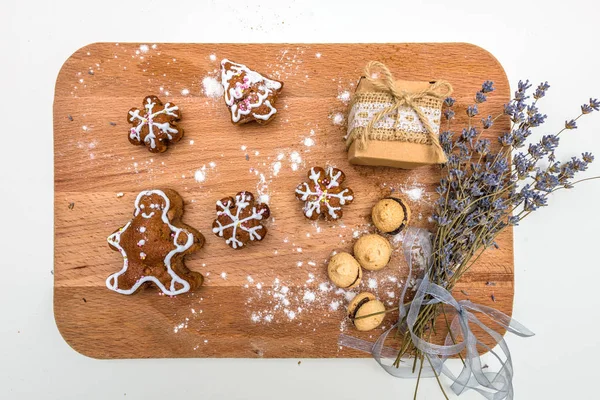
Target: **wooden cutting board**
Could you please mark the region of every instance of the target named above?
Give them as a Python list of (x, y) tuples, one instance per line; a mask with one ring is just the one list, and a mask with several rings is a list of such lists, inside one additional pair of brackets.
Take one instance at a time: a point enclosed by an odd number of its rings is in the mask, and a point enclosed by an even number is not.
[[(190, 357), (369, 357), (364, 353), (337, 346), (340, 332), (373, 341), (398, 316), (390, 313), (380, 330), (359, 334), (345, 318), (348, 293), (330, 288), (326, 275), (326, 263), (333, 250), (350, 250), (356, 238), (372, 229), (369, 210), (378, 199), (393, 192), (404, 197), (413, 210), (413, 226), (431, 227), (428, 221), (440, 172), (438, 166), (409, 170), (349, 166), (344, 149), (344, 121), (348, 100), (367, 61), (379, 60), (388, 65), (398, 79), (430, 81), (443, 78), (454, 85), (458, 119), (451, 124), (456, 130), (465, 125), (464, 111), (484, 80), (493, 80), (497, 89), (480, 109), (483, 115), (500, 113), (509, 96), (509, 85), (501, 65), (489, 52), (469, 44), (150, 44), (96, 43), (76, 51), (65, 63), (57, 79), (54, 106), (55, 184), (55, 278), (54, 307), (56, 322), (65, 340), (78, 352), (96, 358)], [(203, 249), (186, 259), (188, 267), (205, 275), (205, 286), (192, 293), (170, 298), (152, 288), (128, 297), (106, 289), (105, 278), (122, 267), (122, 256), (108, 248), (106, 237), (131, 217), (135, 197), (141, 190), (162, 187), (174, 188), (185, 200), (184, 222), (202, 231), (207, 241)], [(232, 126), (223, 99), (207, 96), (204, 85), (214, 83), (222, 57), (239, 62), (286, 83), (276, 107), (281, 111), (270, 125)], [(211, 232), (216, 200), (246, 189), (269, 200), (273, 218), (265, 241), (235, 252)], [(499, 238), (500, 250), (489, 250), (455, 289), (454, 296), (497, 308), (510, 315), (513, 301), (513, 232), (509, 229)], [(344, 171), (357, 200), (345, 209), (342, 222), (308, 222), (293, 192), (311, 166), (335, 165)], [(143, 147), (129, 145), (126, 115), (130, 107), (140, 107), (143, 98), (150, 93), (181, 106), (185, 137), (162, 154), (152, 154)], [(370, 290), (392, 308), (407, 277), (406, 266), (397, 250), (389, 267), (379, 272), (365, 272), (360, 290)], [(508, 120), (501, 119), (486, 133), (491, 139), (509, 128)]]

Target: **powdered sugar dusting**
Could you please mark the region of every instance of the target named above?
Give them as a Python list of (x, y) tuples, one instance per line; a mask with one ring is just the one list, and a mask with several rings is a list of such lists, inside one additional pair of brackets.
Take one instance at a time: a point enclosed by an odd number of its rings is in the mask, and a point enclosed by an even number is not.
[(195, 172), (194, 176), (196, 181), (199, 182), (204, 182), (206, 178), (205, 167), (202, 167), (205, 169), (199, 169)]
[(342, 126), (344, 123), (345, 119), (344, 114), (340, 113), (342, 112), (337, 112), (330, 116), (331, 122), (332, 120), (333, 125), (340, 126)]
[(401, 189), (402, 193), (406, 195), (409, 199), (413, 201), (420, 201), (424, 193), (424, 188), (420, 187), (413, 187), (415, 188), (407, 189)]
[(329, 305), (330, 310), (335, 311), (337, 311), (341, 303), (337, 300), (333, 300)]
[(373, 278), (370, 278), (368, 281), (368, 287), (371, 289), (376, 289), (378, 286), (377, 280)]
[(224, 89), (221, 83), (215, 78), (210, 76), (205, 76), (202, 81), (203, 89), (204, 94), (208, 97), (215, 99), (221, 98), (224, 93)]
[(306, 291), (304, 294), (303, 299), (304, 302), (314, 302), (316, 297), (314, 293), (310, 291)]
[(196, 182), (201, 183), (205, 182), (209, 173), (214, 171), (218, 165), (214, 162), (210, 162), (208, 167), (205, 165), (198, 169), (194, 172), (194, 178)]
[(308, 147), (314, 146), (315, 144), (315, 140), (312, 138), (308, 137), (303, 140), (303, 144)]
[(341, 101), (345, 104), (348, 104), (351, 98), (351, 93), (347, 90), (343, 90), (345, 91), (340, 92), (338, 96), (337, 95), (337, 99)]

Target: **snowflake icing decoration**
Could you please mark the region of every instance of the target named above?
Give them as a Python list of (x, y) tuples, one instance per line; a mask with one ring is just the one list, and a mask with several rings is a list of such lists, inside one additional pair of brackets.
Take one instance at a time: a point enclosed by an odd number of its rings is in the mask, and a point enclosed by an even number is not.
[(260, 203), (256, 203), (253, 194), (249, 192), (240, 192), (234, 198), (228, 197), (220, 200), (216, 203), (217, 217), (213, 223), (213, 231), (217, 236), (225, 238), (228, 245), (234, 249), (241, 248), (250, 241), (259, 241), (263, 240), (267, 233), (267, 229), (263, 225), (263, 221), (269, 217), (270, 213), (269, 207), (265, 204)]
[(315, 167), (311, 168), (308, 174), (309, 181), (301, 184), (297, 187), (295, 191), (297, 199), (306, 202), (303, 208), (303, 212), (307, 219), (316, 220), (322, 214), (326, 220), (335, 220), (342, 217), (342, 206), (351, 204), (354, 198), (353, 191), (349, 188), (342, 188), (341, 184), (343, 183), (345, 176), (341, 170), (330, 166), (325, 170), (319, 167)]
[(155, 96), (146, 96), (143, 101), (144, 110), (133, 108), (129, 111), (127, 119), (129, 123), (133, 125), (129, 133), (129, 141), (135, 145), (145, 145), (150, 152), (163, 152), (167, 149), (168, 143), (179, 141), (183, 136), (183, 129), (179, 128), (176, 123), (181, 117), (179, 107), (169, 102), (164, 104)]

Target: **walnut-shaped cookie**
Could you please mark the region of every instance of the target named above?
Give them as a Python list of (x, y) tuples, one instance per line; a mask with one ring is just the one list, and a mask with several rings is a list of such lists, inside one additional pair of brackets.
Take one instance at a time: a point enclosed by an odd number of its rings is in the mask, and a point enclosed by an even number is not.
[(145, 145), (150, 152), (157, 153), (166, 151), (168, 144), (178, 142), (183, 136), (184, 130), (176, 124), (181, 118), (181, 113), (178, 106), (170, 102), (164, 104), (155, 96), (151, 95), (145, 97), (143, 101), (143, 109), (133, 108), (128, 112), (127, 120), (132, 126), (128, 137), (130, 142), (135, 145)]
[(278, 96), (283, 87), (283, 82), (267, 78), (259, 73), (250, 69), (244, 65), (225, 59), (221, 61), (221, 79), (224, 90), (224, 97), (226, 104), (229, 108), (233, 124), (243, 124), (248, 122), (255, 121), (260, 124), (266, 124), (271, 121), (277, 112), (275, 105)]
[(348, 313), (349, 317), (353, 322), (358, 331), (368, 331), (376, 328), (381, 324), (385, 316), (385, 307), (383, 303), (375, 298), (373, 294), (366, 292), (362, 292), (353, 298), (353, 299), (348, 306)]
[(217, 217), (214, 221), (212, 230), (214, 234), (225, 239), (226, 243), (234, 249), (239, 249), (251, 241), (259, 241), (263, 240), (267, 233), (267, 228), (263, 225), (270, 216), (270, 211), (268, 206), (262, 203), (256, 202), (253, 194), (245, 191), (236, 194), (235, 198), (227, 197), (216, 202)]
[(183, 212), (183, 200), (173, 189), (141, 191), (134, 202), (135, 209), (131, 220), (108, 237), (108, 244), (114, 250), (120, 252), (123, 258), (123, 266), (121, 270), (109, 276), (105, 282), (108, 289), (127, 295), (135, 293), (140, 288), (155, 285), (165, 294), (173, 296), (187, 292), (202, 285), (203, 277), (200, 273), (189, 270), (184, 264), (184, 256), (201, 248), (204, 243), (204, 237), (200, 232), (180, 222)]
[(312, 167), (308, 173), (308, 181), (301, 184), (295, 189), (296, 198), (304, 202), (303, 212), (306, 218), (313, 220), (317, 220), (321, 214), (327, 220), (336, 220), (342, 217), (342, 206), (351, 204), (354, 198), (353, 191), (349, 188), (342, 187), (345, 177), (344, 173), (340, 170), (331, 166), (325, 169), (318, 167)]
[(373, 222), (377, 229), (384, 233), (397, 234), (407, 227), (410, 221), (411, 211), (407, 204), (402, 199), (395, 197), (387, 197), (377, 202), (372, 209), (371, 217)]
[(327, 274), (330, 279), (336, 286), (347, 289), (356, 287), (360, 284), (362, 276), (362, 270), (358, 261), (351, 255), (345, 252), (341, 252), (332, 256), (328, 264)]

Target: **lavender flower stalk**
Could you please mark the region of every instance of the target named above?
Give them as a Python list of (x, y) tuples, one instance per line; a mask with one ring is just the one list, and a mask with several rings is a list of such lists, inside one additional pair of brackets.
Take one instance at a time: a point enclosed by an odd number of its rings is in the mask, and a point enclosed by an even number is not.
[[(459, 133), (447, 129), (440, 134), (440, 143), (448, 157), (445, 172), (436, 190), (439, 197), (432, 217), (437, 226), (433, 241), (432, 263), (427, 270), (430, 280), (450, 291), (486, 248), (497, 247), (496, 237), (505, 227), (518, 225), (520, 221), (534, 211), (547, 206), (548, 196), (556, 190), (572, 188), (576, 182), (574, 178), (581, 172), (585, 171), (594, 158), (591, 153), (586, 152), (565, 162), (556, 161), (555, 152), (559, 145), (561, 133), (577, 128), (577, 120), (582, 116), (600, 110), (600, 102), (594, 98), (582, 105), (580, 115), (565, 122), (565, 126), (558, 133), (546, 135), (536, 142), (528, 143), (533, 129), (544, 124), (547, 116), (539, 111), (537, 104), (550, 87), (547, 82), (541, 83), (529, 96), (530, 82), (520, 81), (512, 99), (505, 105), (503, 114), (481, 119), (481, 130), (471, 124), (494, 88), (492, 82), (486, 80), (475, 96), (474, 103), (465, 110), (470, 124)], [(439, 304), (422, 306), (414, 331), (421, 337), (433, 329), (436, 318), (445, 311)], [(488, 139), (480, 138), (483, 130), (490, 128), (497, 119), (503, 117), (510, 118), (512, 128), (498, 137), (498, 144), (494, 146)], [(410, 336), (401, 331), (403, 344), (396, 360), (398, 366), (403, 355), (412, 353), (416, 359), (424, 356), (413, 350)], [(449, 98), (444, 101), (445, 109), (443, 113), (448, 122), (448, 128), (455, 115), (453, 108), (456, 100)]]

